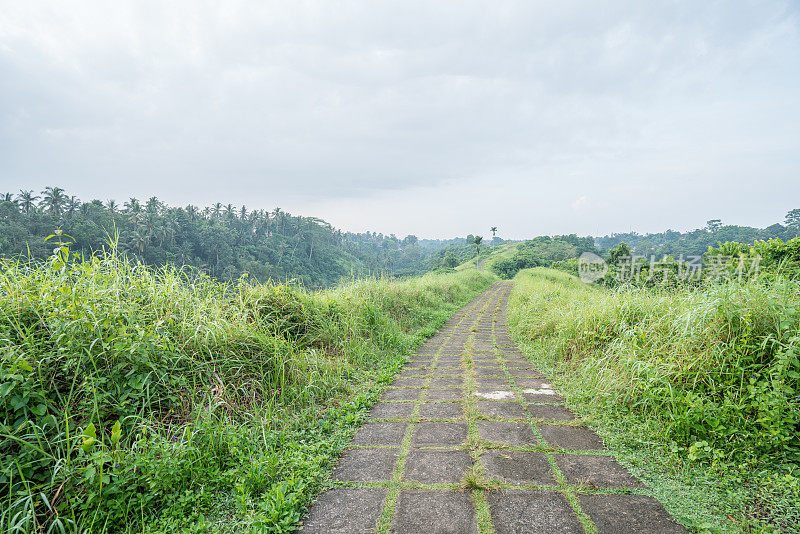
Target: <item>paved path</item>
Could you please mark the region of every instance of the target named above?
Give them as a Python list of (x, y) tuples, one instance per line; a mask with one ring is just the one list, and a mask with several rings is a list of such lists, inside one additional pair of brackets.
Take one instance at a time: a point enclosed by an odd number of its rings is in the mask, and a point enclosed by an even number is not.
[(602, 440), (563, 405), (563, 400), (515, 347), (506, 330), (505, 313), (511, 282), (497, 282), (460, 311), (416, 352), (371, 413), (371, 420), (360, 429), (333, 473), (336, 487), (322, 494), (313, 506), (301, 532), (306, 533), (532, 533), (683, 533), (656, 499), (643, 495), (647, 489), (605, 451)]

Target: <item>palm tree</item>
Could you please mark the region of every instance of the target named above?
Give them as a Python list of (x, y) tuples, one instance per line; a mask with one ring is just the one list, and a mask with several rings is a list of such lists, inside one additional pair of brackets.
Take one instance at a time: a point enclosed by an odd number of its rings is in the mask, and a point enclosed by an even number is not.
[(273, 219), (276, 224), (276, 231), (277, 229), (277, 223), (280, 222), (281, 226), (281, 234), (283, 234), (285, 229), (285, 225), (286, 213), (282, 211), (279, 207), (276, 207), (273, 213)]
[(148, 213), (154, 214), (158, 214), (161, 210), (162, 202), (155, 196), (151, 196), (148, 200), (145, 208)]
[(146, 248), (150, 240), (150, 236), (145, 232), (138, 230), (134, 230), (131, 234), (131, 243), (136, 251), (137, 250), (140, 254), (144, 254)]
[(219, 201), (213, 205), (212, 212), (213, 218), (218, 219), (221, 213), (222, 209), (222, 205)]
[(198, 213), (198, 208), (191, 204), (186, 206), (186, 212), (190, 220), (194, 221), (197, 217)]
[(247, 210), (246, 206), (243, 205), (240, 209), (240, 216), (241, 220), (245, 220), (247, 217)]
[(164, 243), (169, 236), (169, 231), (167, 225), (162, 225), (155, 228), (152, 233), (154, 237), (158, 238), (159, 242), (159, 246), (162, 247)]
[(224, 213), (225, 213), (226, 218), (231, 219), (235, 217), (235, 207), (231, 204), (227, 204), (229, 205), (226, 205)]
[(40, 203), (41, 206), (55, 216), (61, 216), (66, 199), (63, 188), (47, 186), (42, 193), (42, 199)]
[(480, 250), (480, 246), (482, 242), (482, 236), (474, 236), (474, 240), (473, 242), (476, 246), (476, 270), (479, 266), (479, 259), (478, 261)]
[(266, 236), (269, 237), (273, 235), (273, 231), (278, 218), (276, 216), (273, 212), (271, 220), (270, 218), (271, 212), (263, 208), (260, 212), (264, 221)]
[(139, 200), (134, 197), (130, 197), (129, 201), (125, 202), (124, 206), (127, 212), (135, 215), (141, 212), (141, 206)]
[(6, 203), (10, 204), (15, 212), (19, 211), (18, 201), (14, 197), (12, 193), (7, 192), (7, 193), (0, 194), (0, 203)]
[(75, 196), (73, 195), (66, 200), (65, 205), (65, 209), (67, 217), (73, 216), (78, 210), (81, 204), (80, 200)]
[(496, 226), (492, 226), (490, 229), (493, 235), (493, 241), (496, 236), (497, 228)]
[(35, 210), (36, 206), (36, 202), (40, 197), (34, 194), (33, 190), (20, 190), (20, 193), (16, 196), (22, 209), (25, 214), (29, 214), (31, 210)]
[(106, 202), (106, 208), (113, 216), (117, 213), (119, 209), (117, 204), (115, 200), (111, 199)]
[(180, 228), (177, 219), (173, 216), (166, 220), (164, 225), (165, 229), (165, 233), (168, 243), (171, 245), (175, 243), (175, 239)]

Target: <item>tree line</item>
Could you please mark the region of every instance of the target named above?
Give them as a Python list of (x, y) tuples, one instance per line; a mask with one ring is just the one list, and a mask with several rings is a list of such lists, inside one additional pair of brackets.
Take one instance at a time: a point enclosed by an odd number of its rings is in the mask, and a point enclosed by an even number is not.
[[(557, 268), (575, 274), (579, 273), (577, 259), (584, 252), (594, 253), (614, 262), (616, 257), (622, 255), (637, 257), (637, 261), (642, 264), (657, 260), (672, 264), (675, 271), (682, 257), (685, 262), (691, 259), (700, 262), (709, 255), (718, 255), (718, 250), (740, 250), (750, 255), (761, 255), (765, 257), (768, 265), (775, 266), (785, 260), (790, 265), (795, 267), (800, 257), (795, 250), (799, 247), (796, 239), (800, 234), (800, 209), (794, 209), (786, 214), (783, 224), (777, 223), (762, 229), (748, 226), (724, 225), (720, 219), (708, 220), (705, 227), (685, 232), (669, 230), (659, 233), (639, 234), (635, 232), (627, 233), (617, 233), (596, 238), (590, 236), (580, 237), (574, 234), (557, 236), (540, 236), (519, 244), (513, 256), (495, 262), (491, 268), (503, 278), (512, 278), (520, 269), (541, 266)], [(606, 280), (613, 280), (616, 273), (611, 273)], [(793, 267), (789, 270), (799, 271)]]
[(660, 257), (667, 255), (675, 257), (702, 256), (711, 247), (716, 247), (719, 243), (734, 242), (746, 244), (753, 244), (758, 241), (768, 241), (772, 239), (790, 240), (800, 235), (800, 209), (793, 209), (786, 214), (783, 224), (776, 223), (764, 228), (723, 224), (719, 218), (707, 221), (706, 226), (687, 232), (668, 230), (658, 233), (639, 234), (635, 232), (627, 233), (617, 233), (601, 237), (596, 240), (599, 251), (607, 252), (624, 243), (628, 246), (633, 254), (649, 257), (653, 255)]
[(246, 273), (262, 281), (296, 281), (310, 287), (330, 286), (347, 277), (371, 274), (412, 275), (445, 266), (445, 258), (457, 254), (458, 262), (468, 260), (470, 248), (461, 240), (419, 240), (412, 235), (401, 238), (376, 232), (354, 233), (344, 232), (317, 218), (293, 215), (277, 207), (273, 210), (255, 209), (218, 202), (208, 206), (168, 206), (154, 195), (145, 201), (132, 197), (123, 202), (94, 200), (84, 202), (59, 187), (48, 187), (40, 192), (25, 190), (0, 195), (0, 257), (44, 258), (52, 254), (53, 244), (45, 242), (45, 237), (59, 230), (73, 238), (75, 249), (87, 255), (101, 251), (114, 239), (118, 250), (147, 264), (157, 266), (169, 264), (194, 267), (218, 279), (234, 280)]

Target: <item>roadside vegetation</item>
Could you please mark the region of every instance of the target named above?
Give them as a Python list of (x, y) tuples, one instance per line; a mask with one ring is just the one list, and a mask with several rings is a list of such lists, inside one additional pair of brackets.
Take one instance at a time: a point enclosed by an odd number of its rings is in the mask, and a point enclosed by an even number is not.
[(585, 284), (567, 273), (538, 267), (517, 273), (509, 310), (509, 322), (514, 335), (545, 372), (567, 393), (569, 403), (593, 423), (638, 476), (642, 477), (678, 519), (699, 531), (800, 532), (800, 284), (775, 272), (754, 279), (676, 287), (637, 287), (630, 284), (613, 288)]
[(364, 279), (317, 293), (286, 285), (261, 284), (244, 277), (233, 283), (221, 283), (197, 272), (144, 266), (112, 251), (102, 256), (80, 258), (63, 245), (44, 263), (1, 260), (0, 270), (0, 532), (196, 532), (214, 531), (291, 532), (326, 474), (372, 404), (415, 346), (494, 279), (490, 274), (478, 272), (431, 274), (408, 280)]

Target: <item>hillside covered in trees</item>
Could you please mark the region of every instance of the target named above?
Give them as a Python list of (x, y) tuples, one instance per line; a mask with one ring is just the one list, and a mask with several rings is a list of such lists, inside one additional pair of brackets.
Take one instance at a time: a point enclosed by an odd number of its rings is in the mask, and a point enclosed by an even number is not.
[(786, 214), (783, 224), (776, 223), (762, 229), (753, 227), (723, 224), (719, 219), (708, 220), (705, 227), (685, 232), (671, 230), (655, 233), (639, 234), (635, 232), (625, 233), (616, 233), (597, 238), (596, 245), (600, 251), (607, 252), (623, 243), (627, 244), (634, 254), (645, 256), (655, 255), (659, 257), (669, 255), (674, 257), (685, 256), (701, 256), (711, 247), (717, 246), (719, 243), (734, 242), (752, 245), (757, 241), (766, 241), (777, 238), (786, 241), (800, 236), (800, 209), (794, 209)]
[(475, 255), (474, 248), (467, 245), (464, 238), (448, 240), (419, 240), (413, 234), (402, 238), (375, 232), (356, 233), (342, 232), (321, 219), (294, 215), (277, 208), (271, 211), (219, 203), (205, 207), (189, 205), (182, 207), (168, 206), (154, 196), (143, 202), (133, 197), (124, 202), (92, 200), (85, 202), (57, 187), (48, 187), (39, 194), (29, 190), (0, 195), (0, 257), (24, 256), (42, 259), (51, 255), (53, 246), (44, 239), (58, 230), (74, 239), (73, 249), (88, 255), (108, 247), (112, 239), (116, 240), (119, 251), (155, 267), (170, 264), (198, 269), (221, 280), (233, 280), (246, 273), (261, 281), (296, 281), (310, 287), (330, 286), (347, 277), (370, 274), (415, 275), (449, 265), (455, 265)]
[[(551, 267), (577, 274), (577, 258), (586, 251), (611, 258), (622, 253), (637, 257), (637, 261), (646, 262), (652, 260), (674, 262), (681, 259), (697, 258), (702, 264), (702, 258), (710, 253), (720, 254), (720, 249), (732, 253), (726, 255), (760, 255), (776, 265), (786, 257), (793, 265), (795, 242), (791, 245), (785, 243), (800, 236), (800, 208), (786, 213), (784, 224), (776, 223), (763, 229), (752, 227), (722, 224), (719, 219), (709, 220), (704, 228), (683, 232), (669, 230), (658, 233), (639, 234), (635, 232), (627, 233), (616, 233), (597, 238), (576, 236), (577, 234), (536, 237), (516, 245), (513, 254), (493, 262), (491, 267), (494, 272), (504, 278), (511, 278), (522, 269), (537, 267)], [(752, 245), (757, 245), (755, 250), (749, 250)]]

